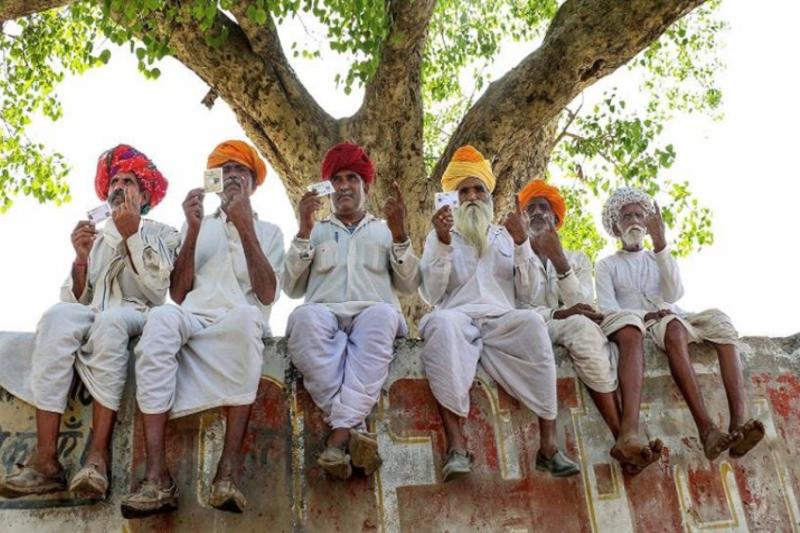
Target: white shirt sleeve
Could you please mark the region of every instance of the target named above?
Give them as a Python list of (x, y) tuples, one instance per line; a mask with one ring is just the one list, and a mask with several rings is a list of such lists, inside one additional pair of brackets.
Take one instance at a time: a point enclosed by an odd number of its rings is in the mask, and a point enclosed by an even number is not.
[(302, 239), (295, 236), (286, 254), (283, 272), (283, 289), (290, 298), (299, 298), (305, 295), (307, 287), (310, 271), (311, 264), (313, 260), (315, 250), (311, 245), (309, 239)]
[(589, 305), (594, 305), (594, 293), (591, 264), (587, 256), (584, 253), (576, 252), (570, 265), (572, 272), (564, 278), (557, 281), (560, 296), (565, 308), (569, 308), (576, 304), (581, 303)]
[(539, 293), (544, 292), (543, 284), (539, 284), (539, 272), (535, 260), (535, 256), (530, 244), (530, 241), (526, 239), (523, 243), (518, 245), (514, 244), (514, 276), (515, 304), (517, 308), (534, 306), (535, 302), (540, 301), (544, 295)]
[(599, 261), (596, 266), (596, 271), (595, 284), (599, 309), (605, 312), (619, 311), (621, 309), (616, 299), (613, 280), (611, 272), (605, 261)]
[(389, 255), (389, 259), (392, 282), (392, 286), (398, 291), (404, 294), (413, 294), (419, 287), (421, 282), (420, 275), (419, 260), (415, 254), (410, 239), (402, 243), (392, 243)]
[(654, 254), (660, 273), (660, 287), (662, 296), (665, 302), (670, 303), (675, 303), (683, 296), (684, 290), (677, 262), (670, 252), (669, 247), (665, 247), (662, 251)]
[[(284, 267), (285, 259), (285, 251), (282, 231), (277, 226), (273, 226), (274, 232), (264, 231), (262, 235), (264, 240), (260, 240), (262, 251), (269, 262), (272, 268), (276, 278), (276, 287), (274, 299), (269, 305), (273, 305), (279, 298)], [(271, 226), (265, 226), (267, 229)]]
[(421, 281), (419, 292), (424, 301), (430, 305), (434, 306), (441, 302), (445, 294), (452, 269), (452, 260), (453, 248), (452, 244), (446, 245), (440, 242), (435, 231), (431, 231), (426, 239), (422, 258), (419, 266)]

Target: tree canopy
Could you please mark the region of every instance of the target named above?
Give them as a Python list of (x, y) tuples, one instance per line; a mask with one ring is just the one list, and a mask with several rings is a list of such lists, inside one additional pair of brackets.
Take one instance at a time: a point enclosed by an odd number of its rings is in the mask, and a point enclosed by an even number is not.
[[(69, 202), (68, 160), (26, 136), (26, 128), (37, 113), (56, 121), (62, 113), (56, 89), (64, 77), (104, 65), (112, 55), (110, 43), (129, 46), (146, 78), (158, 79), (160, 59), (172, 55), (209, 83), (208, 105), (218, 96), (230, 104), (245, 130), (281, 176), (291, 196), (301, 190), (326, 147), (339, 140), (351, 137), (369, 148), (381, 173), (391, 175), (426, 208), (450, 154), (459, 144), (473, 143), (491, 159), (498, 177), (498, 192), (507, 198), (534, 175), (558, 178), (572, 211), (563, 231), (568, 245), (595, 255), (605, 242), (590, 213), (612, 188), (622, 184), (638, 185), (659, 198), (667, 225), (676, 229), (673, 249), (682, 256), (713, 241), (711, 214), (691, 192), (689, 175), (672, 181), (663, 177), (678, 155), (664, 132), (676, 114), (691, 114), (720, 119), (721, 92), (715, 77), (723, 66), (717, 53), (725, 26), (718, 13), (719, 0), (633, 0), (623, 3), (606, 0), (437, 0), (246, 0), (107, 0), (103, 1), (9, 0), (0, 5), (0, 70), (0, 212), (10, 208), (16, 195), (30, 195), (42, 202)], [(364, 90), (364, 104), (354, 116), (335, 120), (314, 101), (292, 70), (293, 58), (325, 59), (329, 53), (344, 57), (346, 68), (336, 77), (337, 91)], [(513, 70), (492, 80), (489, 67), (514, 42), (529, 44), (530, 52)], [(281, 36), (281, 28), (295, 18), (325, 28), (324, 44), (307, 33)], [(624, 64), (631, 73), (599, 95), (584, 95), (586, 89)]]

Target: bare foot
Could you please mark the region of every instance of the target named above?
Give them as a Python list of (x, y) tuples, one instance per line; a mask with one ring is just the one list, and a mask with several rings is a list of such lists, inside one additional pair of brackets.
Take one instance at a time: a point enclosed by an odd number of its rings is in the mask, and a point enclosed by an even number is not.
[(651, 463), (659, 457), (653, 458), (653, 454), (651, 448), (640, 440), (635, 434), (628, 436), (620, 436), (617, 440), (610, 453), (613, 458), (623, 464), (631, 464), (639, 467), (643, 467)]
[(741, 438), (735, 444), (730, 447), (729, 455), (734, 458), (739, 458), (743, 456), (759, 443), (763, 439), (765, 432), (764, 426), (762, 422), (758, 420), (751, 419), (744, 424), (732, 431), (741, 434)]
[(705, 436), (702, 440), (705, 456), (710, 460), (714, 460), (724, 451), (731, 447), (740, 437), (738, 432), (731, 434), (723, 432), (716, 428), (712, 428)]

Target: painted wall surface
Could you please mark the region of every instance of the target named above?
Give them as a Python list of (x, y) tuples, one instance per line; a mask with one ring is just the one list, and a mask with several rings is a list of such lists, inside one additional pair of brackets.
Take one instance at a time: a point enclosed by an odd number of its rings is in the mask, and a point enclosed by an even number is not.
[[(669, 375), (664, 355), (651, 345), (647, 346), (647, 373), (642, 412), (642, 429), (651, 438), (660, 437), (667, 446), (663, 458), (636, 478), (626, 478), (608, 454), (612, 438), (562, 352), (558, 352), (559, 440), (582, 467), (581, 476), (557, 480), (532, 468), (538, 440), (536, 418), (480, 371), (471, 393), (473, 407), (465, 428), (476, 462), (472, 476), (443, 485), (440, 472), (445, 453), (443, 429), (418, 358), (419, 341), (402, 341), (380, 401), (369, 422), (378, 435), (384, 464), (376, 476), (340, 482), (328, 479), (315, 462), (326, 433), (322, 416), (286, 362), (284, 341), (276, 340), (266, 347), (263, 377), (247, 438), (243, 486), (251, 507), (241, 516), (210, 509), (206, 500), (224, 429), (223, 410), (209, 411), (170, 422), (168, 460), (180, 490), (180, 510), (175, 514), (141, 520), (124, 520), (118, 511), (121, 499), (143, 474), (143, 434), (130, 389), (120, 413), (113, 446), (113, 486), (109, 499), (100, 503), (71, 498), (69, 494), (0, 501), (0, 531), (281, 531), (549, 531), (651, 532), (656, 531), (800, 531), (800, 334), (787, 339), (745, 338), (740, 349), (745, 364), (751, 413), (767, 425), (766, 440), (744, 458), (736, 461), (724, 455), (712, 463), (704, 458), (691, 417)], [(4, 471), (27, 456), (35, 442), (33, 408), (0, 390), (0, 459)], [(72, 393), (59, 441), (60, 458), (70, 474), (75, 471), (86, 449), (91, 423), (91, 401), (80, 388)], [(727, 427), (727, 404), (712, 349), (694, 346), (692, 353), (708, 405), (721, 426)]]

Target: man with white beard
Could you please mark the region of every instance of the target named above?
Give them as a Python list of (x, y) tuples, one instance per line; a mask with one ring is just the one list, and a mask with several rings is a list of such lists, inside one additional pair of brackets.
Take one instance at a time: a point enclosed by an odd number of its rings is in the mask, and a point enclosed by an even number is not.
[[(683, 288), (677, 263), (667, 247), (664, 225), (658, 205), (653, 203), (647, 194), (637, 188), (623, 187), (612, 193), (603, 210), (603, 224), (609, 234), (621, 240), (622, 249), (598, 262), (596, 268), (596, 290), (601, 311), (610, 312), (626, 309), (635, 311), (642, 316), (651, 339), (667, 354), (671, 373), (683, 396), (695, 421), (706, 457), (712, 461), (728, 448), (731, 457), (742, 457), (764, 437), (764, 426), (759, 420), (747, 419), (741, 363), (735, 345), (739, 336), (727, 315), (715, 309), (694, 313), (687, 313), (674, 304), (683, 296)], [(717, 352), (723, 382), (730, 410), (730, 425), (727, 433), (717, 428), (707, 411), (689, 355), (688, 343), (709, 342)], [(647, 233), (651, 237), (653, 250), (644, 250), (642, 244)]]
[(540, 179), (533, 179), (519, 194), (519, 203), (529, 219), (528, 232), (541, 288), (536, 294), (535, 308), (545, 319), (551, 341), (566, 348), (581, 381), (585, 384), (594, 403), (616, 440), (609, 454), (619, 461), (625, 473), (634, 474), (660, 458), (663, 443), (657, 439), (649, 444), (639, 436), (639, 413), (644, 369), (643, 346), (644, 325), (640, 316), (631, 311), (619, 311), (602, 314), (594, 306), (594, 292), (591, 261), (582, 251), (563, 250), (558, 231), (565, 221), (567, 205), (559, 190)]
[(489, 162), (472, 146), (463, 146), (456, 151), (442, 178), (443, 191), (458, 191), (459, 205), (454, 214), (447, 205), (437, 211), (432, 219), (434, 229), (427, 237), (420, 266), (422, 281), (420, 292), (424, 300), (436, 308), (420, 321), (419, 330), (425, 341), (420, 357), (441, 415), (449, 448), (447, 460), (442, 470), (443, 481), (447, 481), (471, 472), (473, 457), (468, 451), (461, 425), (470, 411), (469, 394), (479, 362), (495, 381), (538, 416), (540, 440), (535, 467), (560, 477), (578, 474), (579, 467), (557, 449), (555, 435), (557, 408), (555, 361), (543, 319), (532, 309), (517, 308), (532, 305), (538, 283), (523, 215), (519, 208), (506, 217), (504, 226), (493, 225), (492, 193), (496, 181)]

